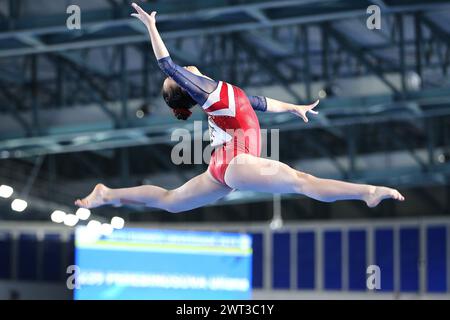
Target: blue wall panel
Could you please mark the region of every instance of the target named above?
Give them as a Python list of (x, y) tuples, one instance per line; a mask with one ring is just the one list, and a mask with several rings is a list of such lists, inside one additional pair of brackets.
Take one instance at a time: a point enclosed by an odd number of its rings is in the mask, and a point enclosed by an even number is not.
[(419, 229), (411, 227), (412, 228), (404, 228), (400, 229), (400, 290), (404, 292), (417, 292), (419, 288)]
[(439, 293), (439, 292), (447, 292), (447, 269), (446, 252), (448, 251), (447, 244), (447, 231), (445, 226), (434, 226), (427, 229), (427, 239), (426, 243), (427, 249), (427, 291)]
[(37, 246), (38, 242), (35, 234), (20, 234), (18, 242), (18, 278), (22, 280), (37, 280)]
[(348, 270), (349, 290), (358, 290), (362, 291), (366, 290), (366, 271), (367, 267), (366, 258), (366, 231), (362, 230), (351, 230), (348, 234), (348, 246), (349, 250), (348, 255)]
[(43, 279), (47, 281), (57, 281), (60, 279), (63, 272), (62, 260), (62, 249), (61, 240), (59, 234), (46, 234), (43, 241)]
[(297, 285), (298, 289), (315, 289), (315, 235), (313, 231), (303, 231), (297, 233)]
[(375, 264), (380, 267), (381, 277), (381, 291), (393, 291), (394, 285), (394, 234), (392, 229), (386, 229), (384, 228), (375, 230)]
[(0, 279), (9, 279), (11, 276), (11, 269), (12, 249), (12, 239), (11, 234), (10, 234), (6, 232), (2, 232), (1, 234), (0, 232)]
[(273, 233), (273, 244), (272, 249), (273, 249), (272, 272), (272, 285), (274, 289), (286, 289), (290, 288), (290, 233)]
[(342, 287), (342, 236), (340, 231), (325, 231), (324, 234), (324, 288), (327, 290), (340, 290)]
[(263, 255), (263, 233), (251, 233), (252, 239), (253, 258), (252, 261), (252, 288), (263, 288), (263, 260), (264, 262)]

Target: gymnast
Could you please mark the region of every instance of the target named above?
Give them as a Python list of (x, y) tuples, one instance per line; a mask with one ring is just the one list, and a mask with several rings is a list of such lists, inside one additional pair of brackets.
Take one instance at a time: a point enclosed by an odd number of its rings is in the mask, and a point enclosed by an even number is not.
[(137, 11), (131, 15), (144, 23), (148, 30), (154, 53), (160, 68), (167, 76), (163, 84), (162, 94), (165, 101), (176, 117), (181, 120), (186, 120), (191, 114), (190, 109), (197, 105), (208, 115), (208, 123), (213, 150), (208, 168), (205, 172), (193, 178), (178, 188), (171, 190), (151, 185), (145, 185), (128, 188), (114, 189), (98, 183), (92, 192), (86, 198), (76, 200), (75, 205), (85, 208), (93, 208), (105, 205), (119, 206), (125, 204), (134, 204), (157, 208), (170, 212), (183, 212), (209, 204), (225, 196), (235, 190), (281, 194), (285, 193), (300, 194), (324, 202), (333, 202), (339, 200), (362, 200), (370, 207), (376, 207), (384, 198), (404, 201), (404, 197), (396, 190), (388, 187), (351, 183), (328, 179), (322, 179), (306, 173), (298, 171), (283, 163), (270, 159), (260, 158), (260, 127), (255, 111), (277, 113), (290, 112), (302, 118), (304, 122), (308, 122), (307, 114), (318, 114), (314, 109), (319, 101), (309, 105), (295, 105), (260, 96), (249, 96), (241, 89), (223, 81), (216, 81), (204, 75), (195, 67), (182, 67), (175, 64), (172, 60), (167, 49), (160, 36), (156, 26), (156, 12), (148, 14), (134, 2), (131, 6)]

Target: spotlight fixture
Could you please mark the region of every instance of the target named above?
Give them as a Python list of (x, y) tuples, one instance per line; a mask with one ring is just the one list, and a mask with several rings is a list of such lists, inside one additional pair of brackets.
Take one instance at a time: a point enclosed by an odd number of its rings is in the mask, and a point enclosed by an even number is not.
[(0, 197), (4, 198), (8, 198), (12, 195), (14, 191), (13, 188), (7, 185), (1, 185), (0, 188)]
[(76, 212), (76, 216), (81, 220), (86, 220), (90, 217), (91, 213), (89, 209), (83, 208), (79, 208)]
[(143, 103), (136, 111), (136, 117), (140, 119), (141, 119), (150, 114), (151, 112), (151, 108), (149, 104), (147, 103)]
[(72, 227), (76, 225), (78, 223), (79, 219), (75, 214), (68, 214), (64, 216), (64, 221), (63, 219), (64, 224), (70, 227)]
[(95, 220), (92, 220), (88, 222), (87, 227), (89, 230), (95, 232), (100, 231), (101, 225), (102, 225), (99, 221)]
[(115, 229), (121, 229), (125, 226), (124, 225), (125, 222), (123, 218), (116, 216), (111, 219), (111, 226)]
[(11, 204), (11, 209), (17, 212), (22, 212), (26, 209), (28, 205), (27, 201), (26, 201), (22, 199), (15, 199)]
[(51, 220), (56, 223), (60, 223), (64, 222), (64, 217), (65, 219), (66, 213), (63, 211), (59, 210), (55, 210), (51, 215)]

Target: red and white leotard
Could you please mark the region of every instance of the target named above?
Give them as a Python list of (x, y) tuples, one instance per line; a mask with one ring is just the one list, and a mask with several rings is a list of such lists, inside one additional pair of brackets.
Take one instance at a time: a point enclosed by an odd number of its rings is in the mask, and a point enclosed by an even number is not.
[(224, 178), (226, 169), (231, 160), (240, 153), (248, 153), (256, 156), (260, 156), (261, 149), (260, 142), (260, 128), (258, 119), (254, 111), (246, 94), (239, 88), (225, 82), (220, 81), (217, 87), (209, 96), (206, 102), (202, 105), (202, 109), (208, 114), (208, 123), (210, 132), (211, 146), (215, 148), (212, 154), (208, 170), (212, 177), (221, 183), (225, 184)]
[(267, 107), (266, 98), (259, 96), (247, 96), (242, 89), (222, 81), (217, 82), (208, 78), (196, 75), (185, 69), (173, 63), (170, 57), (166, 57), (157, 61), (160, 68), (191, 96), (201, 107), (208, 116), (208, 121), (211, 145), (214, 149), (211, 156), (208, 171), (213, 178), (220, 183), (225, 184), (224, 178), (226, 170), (231, 160), (239, 154), (244, 153), (260, 156), (261, 149), (260, 140), (260, 128), (258, 119), (254, 110), (265, 111)]

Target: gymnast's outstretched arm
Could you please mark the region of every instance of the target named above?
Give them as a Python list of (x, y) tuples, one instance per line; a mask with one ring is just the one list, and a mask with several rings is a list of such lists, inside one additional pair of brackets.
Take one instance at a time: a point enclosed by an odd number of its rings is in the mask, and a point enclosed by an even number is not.
[(160, 36), (158, 31), (156, 27), (156, 12), (154, 11), (150, 14), (146, 13), (141, 7), (134, 3), (132, 5), (137, 12), (137, 13), (130, 14), (143, 22), (147, 28), (150, 36), (152, 46), (155, 56), (159, 60), (169, 56), (169, 53), (163, 41)]
[(308, 122), (307, 113), (318, 114), (318, 111), (312, 110), (319, 104), (319, 100), (318, 100), (311, 104), (307, 105), (298, 105), (284, 102), (270, 98), (265, 98), (267, 107), (265, 111), (272, 113), (280, 113), (289, 112), (294, 114), (302, 118), (304, 122)]
[(136, 17), (146, 25), (150, 38), (154, 54), (158, 62), (158, 65), (165, 74), (172, 79), (194, 99), (198, 104), (202, 105), (207, 99), (210, 93), (214, 91), (218, 84), (218, 82), (202, 74), (194, 66), (184, 67), (178, 65), (172, 60), (168, 51), (162, 39), (156, 26), (156, 12), (147, 13), (141, 8), (136, 3), (131, 4), (137, 13), (133, 13), (132, 16)]
[(298, 105), (284, 102), (274, 99), (266, 97), (260, 96), (247, 96), (254, 110), (265, 112), (276, 113), (282, 113), (289, 112), (294, 114), (302, 118), (306, 122), (308, 122), (307, 113), (318, 114), (318, 112), (313, 109), (319, 104), (319, 100), (309, 105)]

